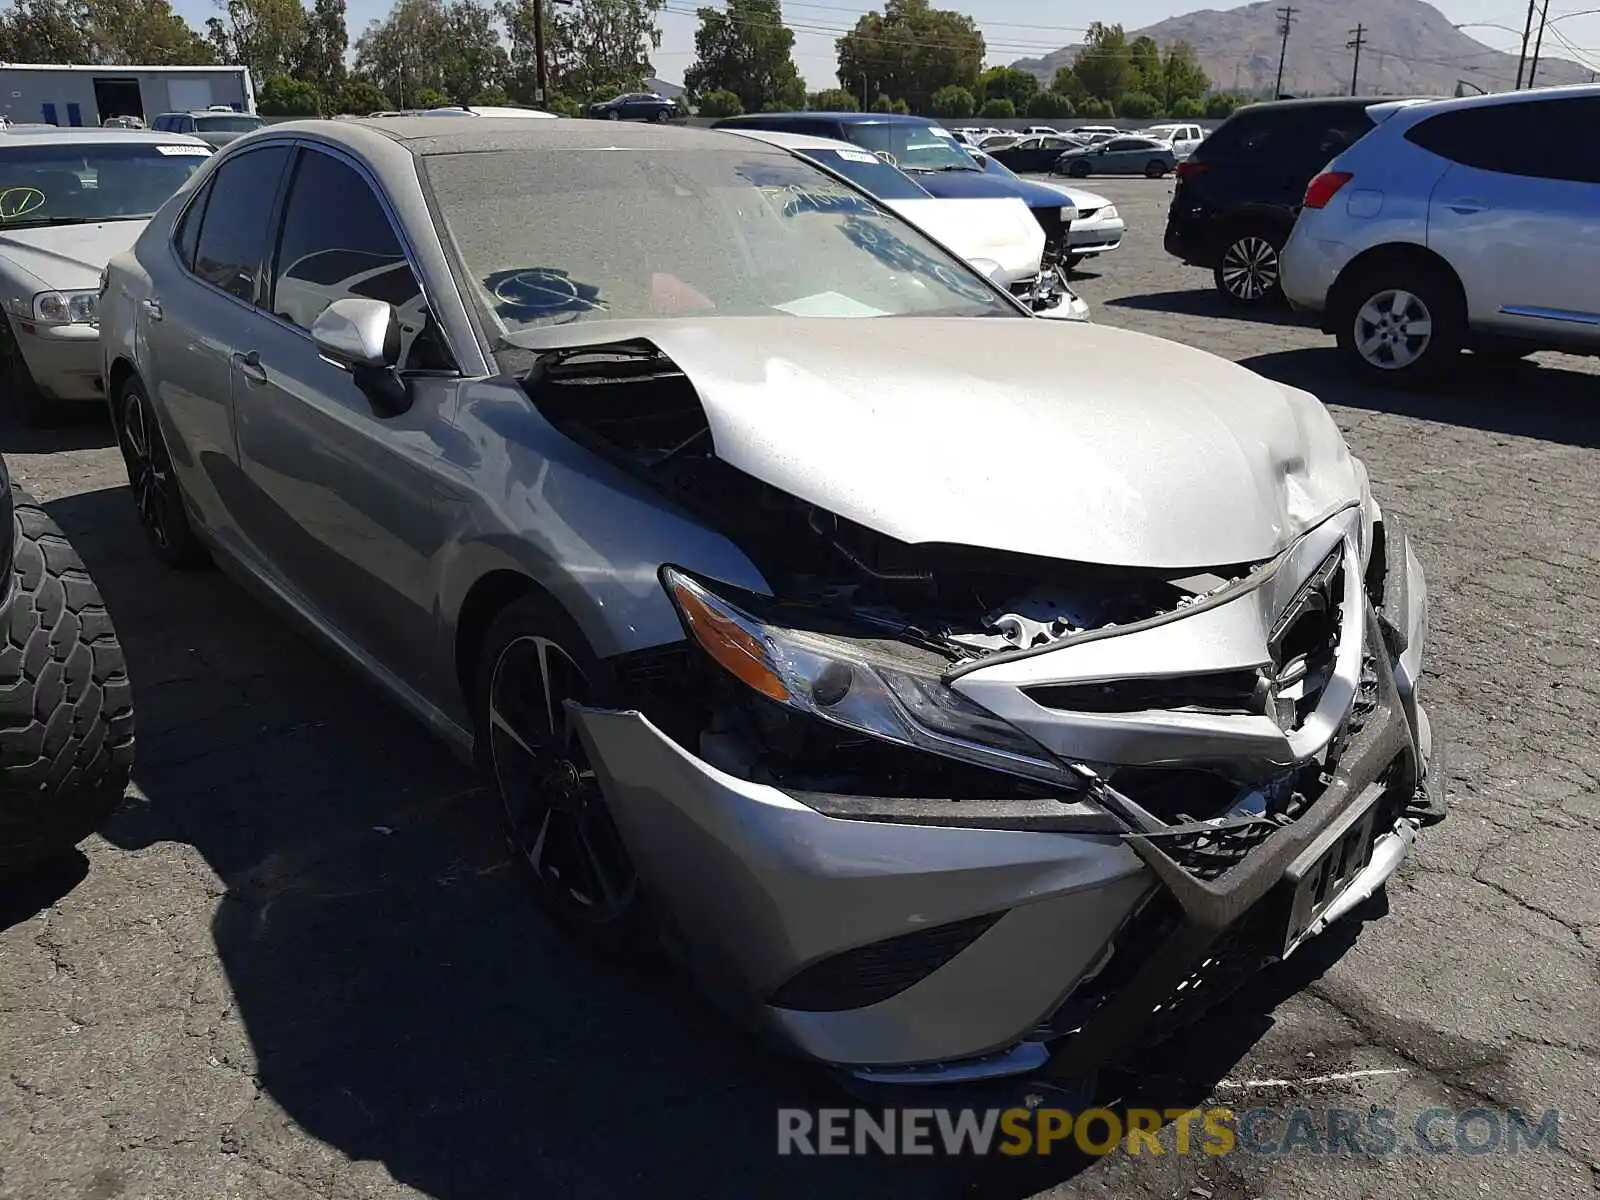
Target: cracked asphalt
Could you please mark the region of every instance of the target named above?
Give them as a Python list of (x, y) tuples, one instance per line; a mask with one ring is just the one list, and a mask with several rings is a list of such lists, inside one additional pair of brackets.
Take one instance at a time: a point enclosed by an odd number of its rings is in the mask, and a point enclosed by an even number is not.
[[(1333, 930), (1126, 1074), (1124, 1096), (1164, 1107), (1208, 1104), (1396, 1113), (1401, 1148), (1389, 1155), (1357, 1152), (1207, 1155), (1167, 1153), (1007, 1162), (777, 1158), (775, 1109), (846, 1104), (827, 1082), (743, 1038), (671, 976), (625, 973), (591, 959), (541, 921), (523, 899), (473, 779), (425, 734), (217, 572), (171, 574), (147, 555), (106, 429), (93, 421), (43, 435), (0, 427), (0, 451), (74, 541), (104, 591), (129, 655), (140, 735), (134, 789), (102, 835), (28, 885), (0, 892), (0, 1200), (610, 1196), (644, 1194), (1072, 1197), (1600, 1197), (1600, 590), (1600, 377), (1590, 362), (1550, 354), (1508, 371), (1464, 370), (1448, 387), (1418, 396), (1355, 388), (1341, 376), (1326, 337), (1281, 315), (1252, 321), (1222, 311), (1205, 275), (1165, 258), (1159, 240), (1170, 183), (1095, 180), (1130, 220), (1127, 244), (1077, 280), (1097, 319), (1195, 344), (1322, 395), (1370, 469), (1379, 497), (1414, 533), (1432, 586), (1433, 634), (1424, 691), (1450, 764), (1451, 819), (1427, 832), (1389, 894), (1387, 915)], [(1559, 1148), (1464, 1155), (1441, 1123), (1449, 1153), (1420, 1153), (1409, 1136), (1414, 1118), (1432, 1108), (1559, 1111)], [(1266, 1117), (1258, 1132), (1273, 1141), (1287, 1122)]]

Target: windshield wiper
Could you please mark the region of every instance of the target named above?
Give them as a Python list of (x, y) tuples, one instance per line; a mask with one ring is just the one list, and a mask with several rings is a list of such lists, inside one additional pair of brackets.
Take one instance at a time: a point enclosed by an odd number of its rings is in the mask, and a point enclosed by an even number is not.
[(10, 229), (32, 227), (57, 226), (92, 223), (120, 220), (148, 219), (149, 213), (142, 216), (125, 215), (84, 217), (69, 217), (65, 216), (10, 220), (0, 219), (0, 233)]

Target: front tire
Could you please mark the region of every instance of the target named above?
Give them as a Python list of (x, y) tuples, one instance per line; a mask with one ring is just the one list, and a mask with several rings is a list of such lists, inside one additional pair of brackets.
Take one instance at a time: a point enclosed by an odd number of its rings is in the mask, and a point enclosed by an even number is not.
[(1089, 177), (1091, 173), (1090, 165), (1086, 162), (1082, 160), (1075, 160), (1069, 165), (1067, 173), (1070, 177), (1080, 179)]
[(656, 944), (655, 931), (629, 855), (611, 815), (582, 742), (564, 706), (564, 701), (605, 706), (615, 694), (615, 679), (609, 667), (595, 656), (575, 623), (553, 603), (528, 595), (505, 608), (490, 627), (477, 666), (475, 713), (479, 766), (499, 803), (507, 845), (533, 896), (547, 914), (579, 941), (611, 957), (635, 960), (652, 957)]
[(129, 377), (118, 395), (117, 433), (140, 523), (156, 556), (170, 567), (185, 568), (205, 564), (209, 556), (192, 529), (161, 429), (145, 391), (137, 377)]
[(1390, 387), (1411, 386), (1433, 380), (1458, 361), (1465, 334), (1465, 311), (1459, 288), (1442, 271), (1422, 265), (1379, 266), (1343, 287), (1335, 318), (1338, 344), (1348, 366), (1364, 381)]
[(1232, 304), (1252, 307), (1276, 304), (1282, 300), (1280, 255), (1285, 237), (1283, 231), (1255, 228), (1239, 230), (1225, 243), (1214, 268), (1214, 285), (1221, 296)]
[(0, 644), (0, 877), (21, 870), (67, 850), (97, 829), (119, 804), (126, 789), (134, 753), (132, 696), (123, 653), (101, 596), (74, 549), (49, 516), (22, 492), (17, 493), (14, 520), (14, 555), (9, 599), (0, 623), (5, 639)]
[(606, 119), (613, 121), (617, 121), (621, 119), (621, 114), (617, 109), (607, 110)]

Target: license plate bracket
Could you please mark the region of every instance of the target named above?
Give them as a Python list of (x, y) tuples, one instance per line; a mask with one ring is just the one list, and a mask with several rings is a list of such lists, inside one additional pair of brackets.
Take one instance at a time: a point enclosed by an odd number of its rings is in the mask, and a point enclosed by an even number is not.
[(1376, 826), (1384, 793), (1382, 786), (1372, 785), (1331, 825), (1321, 833), (1285, 870), (1285, 885), (1291, 895), (1289, 917), (1282, 952), (1285, 957), (1305, 939), (1321, 915), (1326, 912), (1370, 862), (1377, 836)]

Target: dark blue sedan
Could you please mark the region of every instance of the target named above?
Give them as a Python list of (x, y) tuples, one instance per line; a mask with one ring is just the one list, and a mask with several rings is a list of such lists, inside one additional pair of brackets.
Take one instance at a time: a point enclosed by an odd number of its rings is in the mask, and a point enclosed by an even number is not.
[(594, 118), (616, 120), (622, 119), (666, 122), (676, 115), (677, 107), (674, 101), (656, 93), (627, 93), (590, 106), (589, 115)]

